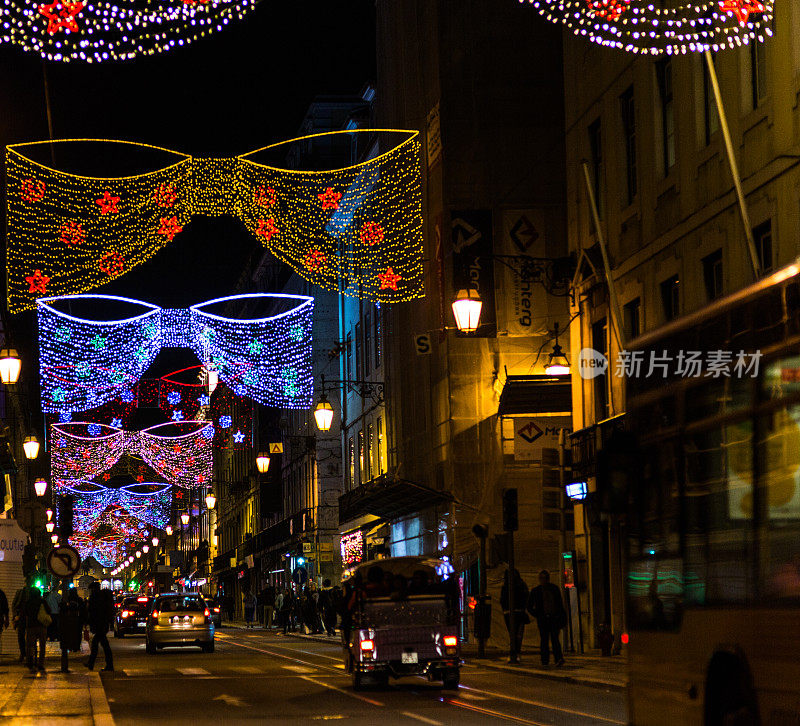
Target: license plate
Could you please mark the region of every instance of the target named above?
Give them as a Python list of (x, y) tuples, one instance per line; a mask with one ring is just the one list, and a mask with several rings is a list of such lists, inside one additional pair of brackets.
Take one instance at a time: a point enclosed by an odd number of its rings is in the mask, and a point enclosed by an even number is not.
[(401, 660), (402, 664), (418, 664), (418, 654), (415, 652), (404, 652), (401, 656)]

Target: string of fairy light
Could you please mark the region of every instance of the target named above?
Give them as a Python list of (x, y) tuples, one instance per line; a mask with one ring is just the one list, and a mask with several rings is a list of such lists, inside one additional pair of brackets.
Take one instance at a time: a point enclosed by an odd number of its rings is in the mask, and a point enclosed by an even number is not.
[[(72, 412), (94, 409), (118, 398), (128, 404), (136, 398), (135, 385), (163, 347), (188, 347), (237, 394), (266, 405), (295, 409), (310, 408), (312, 403), (311, 338), (314, 301), (311, 297), (261, 293), (220, 298), (185, 309), (163, 309), (133, 299), (104, 295), (78, 295), (38, 300), (38, 324), (42, 407), (45, 412)], [(221, 303), (264, 302), (281, 306), (281, 311), (270, 316), (241, 320), (214, 314), (204, 309)], [(72, 316), (59, 308), (78, 303), (91, 303), (95, 312), (100, 313), (104, 304), (123, 304), (141, 312), (122, 319), (100, 321)]]
[(576, 34), (601, 45), (639, 54), (680, 54), (710, 50), (715, 52), (729, 48), (736, 48), (754, 41), (762, 42), (772, 34), (773, 0), (715, 0), (707, 2), (680, 0), (665, 7), (651, 0), (518, 0), (531, 5), (550, 21), (563, 23)]
[[(238, 157), (222, 159), (197, 159), (159, 147), (122, 141), (94, 140), (60, 140), (8, 146), (6, 155), (7, 199), (8, 297), (11, 312), (32, 308), (40, 297), (78, 294), (109, 282), (152, 257), (178, 235), (194, 215), (236, 215), (260, 243), (312, 285), (384, 304), (423, 296), (421, 185), (418, 131), (356, 130), (318, 134), (275, 144)], [(331, 170), (309, 171), (268, 166), (257, 159), (289, 152), (297, 144), (310, 145), (344, 133), (352, 140), (365, 133), (392, 140), (387, 150), (362, 163)], [(94, 177), (77, 175), (36, 161), (36, 154), (51, 148), (59, 159), (78, 148), (103, 160), (132, 150), (158, 160), (155, 170), (128, 176)], [(166, 154), (171, 163), (162, 166)]]
[(28, 3), (17, 0), (5, 0), (0, 7), (0, 42), (15, 45), (51, 61), (80, 61), (90, 63), (126, 60), (159, 53), (185, 46), (242, 18), (254, 9), (256, 0), (180, 0), (140, 3), (124, 0), (115, 3), (108, 0), (57, 0)]

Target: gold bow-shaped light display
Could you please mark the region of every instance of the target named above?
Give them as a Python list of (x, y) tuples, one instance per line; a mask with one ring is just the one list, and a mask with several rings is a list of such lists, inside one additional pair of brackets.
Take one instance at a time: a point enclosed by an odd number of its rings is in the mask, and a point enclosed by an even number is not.
[[(196, 158), (154, 146), (124, 141), (68, 140), (36, 142), (7, 146), (7, 249), (9, 309), (14, 313), (34, 307), (36, 298), (79, 293), (103, 285), (147, 260), (176, 237), (194, 215), (231, 215), (239, 217), (247, 228), (268, 250), (310, 282), (327, 289), (381, 303), (397, 302), (423, 296), (421, 191), (418, 131), (356, 130), (318, 134), (283, 142), (232, 158)], [(323, 160), (371, 144), (375, 150), (366, 161), (341, 168), (293, 169), (287, 159)], [(120, 175), (102, 178), (73, 172), (109, 162), (119, 167)], [(134, 162), (139, 169), (146, 153), (162, 163), (154, 170), (132, 174), (128, 170)], [(72, 170), (57, 169), (60, 163)]]

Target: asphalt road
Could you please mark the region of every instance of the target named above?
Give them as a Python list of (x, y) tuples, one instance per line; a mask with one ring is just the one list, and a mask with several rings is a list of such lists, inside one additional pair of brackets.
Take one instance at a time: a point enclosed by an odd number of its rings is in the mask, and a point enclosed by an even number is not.
[(621, 692), (464, 665), (461, 689), (449, 692), (418, 677), (391, 682), (388, 688), (355, 692), (342, 666), (340, 650), (332, 644), (265, 633), (222, 628), (217, 634), (216, 653), (206, 654), (195, 648), (165, 650), (153, 655), (146, 655), (142, 636), (112, 641), (117, 672), (101, 674), (111, 711), (118, 726), (165, 723), (195, 726), (252, 722), (287, 724), (329, 721), (386, 726), (394, 724), (456, 724), (460, 726), (511, 723), (547, 726), (625, 723), (625, 698)]

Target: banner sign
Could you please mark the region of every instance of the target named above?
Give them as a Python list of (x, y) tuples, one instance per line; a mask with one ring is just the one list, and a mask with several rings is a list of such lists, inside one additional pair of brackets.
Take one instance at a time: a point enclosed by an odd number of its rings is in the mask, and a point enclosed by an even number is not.
[(452, 211), (451, 216), (451, 234), (453, 253), (453, 284), (454, 294), (463, 289), (473, 289), (478, 292), (483, 303), (479, 326), (476, 332), (469, 335), (476, 337), (495, 337), (497, 329), (495, 310), (495, 292), (493, 252), (492, 212), (488, 210), (470, 210), (466, 211)]
[(519, 461), (541, 461), (543, 448), (558, 448), (558, 439), (559, 429), (566, 428), (569, 434), (572, 430), (572, 420), (570, 416), (543, 416), (541, 417), (524, 417), (514, 418), (514, 460)]
[[(548, 296), (543, 284), (523, 280), (520, 272), (522, 265), (520, 260), (509, 260), (509, 265), (501, 265), (498, 286), (497, 321), (500, 331), (506, 330), (508, 336), (537, 336), (547, 333), (548, 309)], [(496, 251), (497, 255), (539, 258), (546, 258), (545, 213), (540, 209), (504, 210), (502, 218), (502, 234)]]

